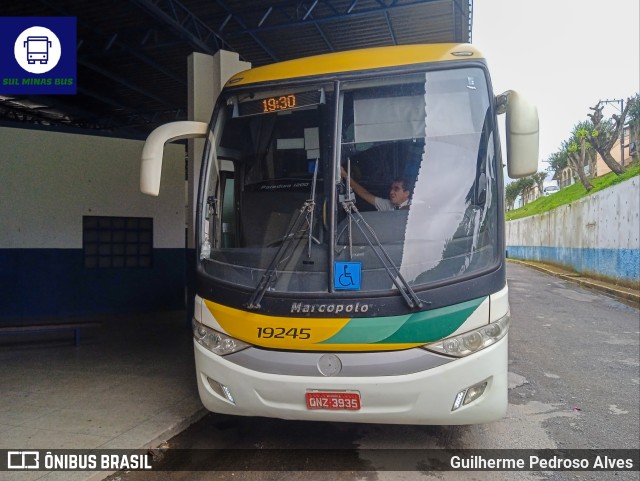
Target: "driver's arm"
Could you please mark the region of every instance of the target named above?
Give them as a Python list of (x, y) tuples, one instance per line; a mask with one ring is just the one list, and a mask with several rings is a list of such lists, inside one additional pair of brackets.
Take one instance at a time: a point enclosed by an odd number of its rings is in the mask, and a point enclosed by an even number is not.
[[(360, 197), (368, 203), (375, 206), (375, 198), (377, 197), (370, 193), (367, 189), (351, 178), (350, 180), (350, 184), (354, 192)], [(346, 170), (341, 166), (341, 176), (346, 180), (348, 176)]]

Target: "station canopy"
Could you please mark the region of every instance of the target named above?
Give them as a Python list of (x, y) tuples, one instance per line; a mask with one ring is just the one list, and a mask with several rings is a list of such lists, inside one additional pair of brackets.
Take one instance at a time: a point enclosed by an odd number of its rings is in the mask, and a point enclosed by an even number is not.
[(77, 95), (23, 96), (0, 93), (0, 123), (6, 125), (21, 123), (36, 124), (76, 130), (81, 129), (118, 136), (144, 137), (157, 126), (170, 121), (187, 119), (187, 58), (193, 51), (212, 55), (221, 49), (237, 52), (240, 58), (256, 66), (313, 55), (360, 48), (418, 43), (471, 42), (472, 0), (251, 0), (32, 0), (4, 3), (2, 15), (8, 17), (72, 16), (77, 18)]

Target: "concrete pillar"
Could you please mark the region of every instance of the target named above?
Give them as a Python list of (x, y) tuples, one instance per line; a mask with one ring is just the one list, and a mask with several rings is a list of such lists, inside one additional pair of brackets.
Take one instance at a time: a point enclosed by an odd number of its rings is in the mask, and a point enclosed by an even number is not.
[[(237, 72), (251, 68), (251, 63), (240, 61), (237, 53), (221, 50), (212, 56), (199, 53), (192, 53), (188, 59), (188, 119), (209, 123), (211, 118), (215, 102), (226, 81)], [(189, 250), (195, 248), (194, 237), (195, 211), (197, 204), (197, 194), (200, 171), (205, 143), (205, 139), (190, 139), (188, 143), (187, 198), (187, 234)]]
[[(215, 102), (226, 81), (237, 72), (251, 68), (251, 63), (240, 61), (238, 53), (221, 50), (212, 56), (199, 53), (192, 53), (188, 58), (188, 119), (209, 123), (211, 118)], [(193, 299), (195, 292), (195, 216), (197, 205), (197, 198), (199, 179), (205, 143), (205, 139), (189, 139), (187, 153), (188, 158), (187, 177), (186, 221), (187, 251), (187, 291), (188, 321), (190, 322), (193, 312)]]

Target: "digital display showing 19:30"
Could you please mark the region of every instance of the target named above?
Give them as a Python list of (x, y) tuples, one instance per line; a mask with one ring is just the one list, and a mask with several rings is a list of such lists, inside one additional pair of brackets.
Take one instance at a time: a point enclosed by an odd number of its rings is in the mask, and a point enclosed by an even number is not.
[(293, 110), (320, 104), (324, 103), (324, 98), (322, 90), (314, 90), (310, 91), (293, 93), (286, 93), (260, 99), (251, 99), (253, 95), (248, 99), (240, 101), (237, 105), (237, 110), (233, 116), (239, 116), (258, 115)]
[(277, 97), (267, 98), (262, 100), (263, 113), (279, 111), (284, 110), (293, 109), (297, 106), (297, 102), (296, 95), (292, 94)]

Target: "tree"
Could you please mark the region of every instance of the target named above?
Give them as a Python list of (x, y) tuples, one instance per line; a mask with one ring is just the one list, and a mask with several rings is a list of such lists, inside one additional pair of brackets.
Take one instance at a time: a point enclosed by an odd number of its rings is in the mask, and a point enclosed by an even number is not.
[(591, 143), (587, 140), (590, 133), (594, 133), (593, 125), (588, 121), (584, 121), (575, 125), (572, 131), (570, 139), (563, 144), (563, 148), (567, 153), (567, 158), (572, 168), (577, 175), (587, 191), (590, 191), (593, 187), (586, 175), (584, 169), (585, 164), (591, 166), (591, 172), (595, 171), (595, 155)]
[[(573, 168), (569, 161), (568, 150), (563, 145), (567, 142), (563, 142), (562, 148), (556, 152), (550, 155), (547, 161), (549, 164), (549, 169), (554, 171), (557, 177), (560, 179), (559, 173), (563, 171), (566, 167), (571, 167), (571, 171), (573, 175)], [(561, 185), (561, 182), (558, 183)]]
[(595, 111), (588, 115), (593, 125), (593, 130), (587, 133), (587, 139), (603, 160), (616, 175), (620, 175), (624, 172), (624, 168), (611, 156), (611, 150), (616, 141), (620, 138), (620, 132), (624, 125), (626, 116), (630, 108), (635, 106), (635, 98), (629, 98), (623, 110), (620, 115), (613, 114), (611, 119), (604, 120), (602, 112), (604, 107), (603, 103), (599, 101), (595, 106), (589, 109)]
[[(638, 161), (640, 158), (640, 94), (636, 94), (633, 100), (633, 102), (628, 111), (629, 136), (630, 152), (631, 156), (634, 161)], [(635, 150), (630, 147), (635, 145)]]
[(517, 181), (514, 181), (507, 185), (505, 189), (505, 199), (507, 210), (513, 210), (515, 201), (520, 193), (520, 188)]
[(532, 175), (531, 177), (537, 186), (541, 195), (543, 194), (544, 185), (544, 181), (546, 178), (548, 174), (545, 172), (536, 172), (538, 173)]
[(563, 151), (564, 150), (560, 150), (552, 154), (551, 154), (547, 161), (549, 165), (549, 169), (557, 173), (565, 169), (568, 165), (568, 157), (567, 152)]
[(514, 204), (517, 197), (535, 185), (537, 185), (540, 191), (543, 192), (543, 184), (544, 180), (547, 176), (547, 172), (539, 172), (530, 176), (524, 177), (512, 182), (505, 187), (505, 194), (506, 210), (511, 210), (514, 208)]
[(515, 201), (519, 195), (523, 194), (524, 191), (533, 184), (533, 180), (529, 176), (527, 177), (520, 178), (507, 185), (505, 193), (508, 202), (507, 203), (510, 208), (512, 208)]
[(535, 182), (531, 176), (527, 176), (519, 179), (515, 182), (518, 188), (518, 194), (522, 194), (530, 188), (535, 184)]

